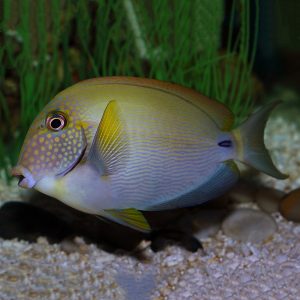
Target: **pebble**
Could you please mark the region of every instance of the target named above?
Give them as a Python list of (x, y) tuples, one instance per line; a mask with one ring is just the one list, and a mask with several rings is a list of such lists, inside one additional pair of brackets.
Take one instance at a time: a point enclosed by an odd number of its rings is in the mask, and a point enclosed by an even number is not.
[(293, 228), (293, 233), (299, 235), (300, 235), (300, 225), (296, 226)]
[(266, 187), (260, 187), (257, 191), (255, 195), (255, 199), (256, 201), (258, 206), (264, 211), (271, 214), (271, 213), (278, 212), (280, 200), (282, 199), (285, 194), (284, 192), (277, 189)]
[(75, 241), (69, 238), (65, 238), (67, 239), (62, 240), (59, 245), (60, 245), (61, 250), (68, 254), (73, 253), (77, 251), (78, 251), (78, 244), (75, 243)]
[(266, 240), (276, 232), (277, 226), (275, 222), (272, 217), (263, 212), (257, 210), (245, 208), (241, 208), (232, 212), (224, 221), (222, 225), (223, 232), (230, 237), (236, 240), (244, 242), (256, 243), (260, 243)]
[(294, 190), (284, 197), (280, 203), (279, 208), (280, 213), (288, 220), (296, 222), (300, 222), (300, 188)]
[(166, 267), (171, 267), (176, 265), (180, 263), (183, 259), (182, 257), (177, 255), (172, 255), (174, 256), (168, 256), (164, 261), (163, 263), (162, 261), (162, 264), (168, 266)]

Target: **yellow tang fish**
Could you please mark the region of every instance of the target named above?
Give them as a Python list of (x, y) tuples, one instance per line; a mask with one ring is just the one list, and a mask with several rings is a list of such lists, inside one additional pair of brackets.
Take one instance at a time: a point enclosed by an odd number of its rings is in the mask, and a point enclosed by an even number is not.
[(151, 211), (193, 206), (221, 195), (235, 184), (239, 176), (234, 160), (243, 162), (267, 174), (280, 179), (287, 178), (274, 165), (264, 145), (263, 137), (265, 125), (269, 115), (275, 105), (271, 104), (257, 112), (238, 128), (232, 128), (234, 119), (232, 113), (222, 104), (208, 98), (193, 90), (177, 85), (156, 80), (128, 77), (105, 77), (83, 81), (68, 88), (58, 94), (42, 111), (35, 119), (28, 132), (22, 148), (17, 166), (12, 170), (12, 174), (19, 177), (19, 187), (32, 188), (56, 198), (70, 206), (81, 211), (101, 216), (142, 231), (149, 231), (150, 227), (140, 210)]

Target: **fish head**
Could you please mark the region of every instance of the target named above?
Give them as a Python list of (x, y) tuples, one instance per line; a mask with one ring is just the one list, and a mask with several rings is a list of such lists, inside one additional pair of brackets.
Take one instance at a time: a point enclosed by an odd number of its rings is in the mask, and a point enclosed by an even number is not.
[(19, 186), (25, 188), (31, 188), (36, 186), (38, 182), (48, 177), (54, 178), (65, 175), (73, 169), (81, 160), (84, 154), (86, 147), (86, 132), (85, 134), (86, 125), (82, 120), (81, 108), (73, 101), (63, 101), (64, 99), (59, 98), (51, 101), (40, 113), (35, 119), (29, 129), (24, 141), (19, 157), (18, 163), (12, 170), (12, 175), (19, 178)]

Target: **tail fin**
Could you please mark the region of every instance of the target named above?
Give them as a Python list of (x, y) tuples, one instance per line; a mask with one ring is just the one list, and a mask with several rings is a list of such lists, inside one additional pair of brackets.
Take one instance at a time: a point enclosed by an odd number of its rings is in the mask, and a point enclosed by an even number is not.
[(281, 101), (276, 101), (266, 106), (254, 114), (239, 127), (233, 130), (233, 134), (236, 140), (237, 144), (237, 159), (244, 163), (248, 164), (258, 170), (278, 179), (286, 179), (288, 176), (282, 173), (277, 169), (273, 163), (269, 153), (264, 144), (264, 130), (269, 116), (271, 112)]

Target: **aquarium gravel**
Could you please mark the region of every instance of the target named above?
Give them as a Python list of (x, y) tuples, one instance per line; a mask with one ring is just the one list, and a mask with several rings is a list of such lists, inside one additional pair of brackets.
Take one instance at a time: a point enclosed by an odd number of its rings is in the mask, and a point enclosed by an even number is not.
[[(240, 300), (257, 299), (288, 299), (295, 300), (300, 299), (300, 224), (287, 221), (277, 212), (272, 214), (278, 226), (277, 232), (269, 239), (260, 244), (242, 243), (229, 238), (220, 231), (213, 237), (202, 239), (204, 249), (193, 253), (176, 246), (170, 246), (161, 252), (155, 253), (151, 251), (147, 242), (142, 242), (139, 248), (143, 253), (143, 259), (139, 259), (131, 253), (119, 252), (115, 254), (108, 253), (91, 244), (87, 245), (79, 236), (73, 240), (51, 245), (42, 237), (35, 243), (13, 240), (0, 240), (0, 299), (104, 299), (140, 299), (192, 299), (211, 300), (234, 299)], [(299, 155), (300, 132), (295, 125), (277, 117), (270, 122), (266, 131), (266, 141), (273, 154), (279, 168), (284, 172), (290, 174), (290, 178), (284, 181), (277, 181), (263, 175), (259, 178), (267, 185), (287, 192), (300, 186)], [(0, 197), (1, 201), (21, 199), (15, 187), (8, 187), (2, 184), (0, 188)]]

